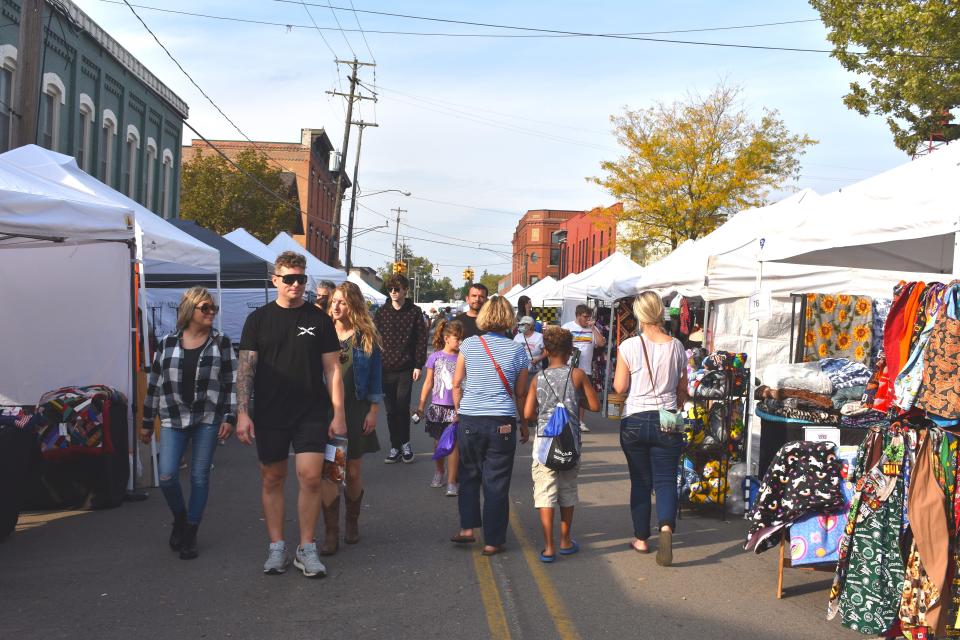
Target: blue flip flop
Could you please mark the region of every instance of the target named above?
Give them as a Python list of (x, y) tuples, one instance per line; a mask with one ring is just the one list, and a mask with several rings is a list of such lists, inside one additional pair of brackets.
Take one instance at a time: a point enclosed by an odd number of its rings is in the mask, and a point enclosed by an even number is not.
[(542, 550), (539, 555), (539, 560), (544, 563), (551, 563), (555, 561), (555, 555), (546, 555)]
[(577, 553), (580, 549), (579, 544), (574, 540), (572, 540), (572, 546), (565, 549), (561, 547), (558, 548), (561, 555), (572, 555)]

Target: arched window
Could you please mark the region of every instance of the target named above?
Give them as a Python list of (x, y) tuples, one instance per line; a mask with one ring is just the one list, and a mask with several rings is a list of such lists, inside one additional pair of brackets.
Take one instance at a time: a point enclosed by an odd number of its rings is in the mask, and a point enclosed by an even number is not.
[(157, 143), (152, 137), (148, 137), (146, 148), (146, 161), (144, 181), (145, 185), (144, 191), (145, 195), (144, 205), (149, 209), (154, 210), (154, 192), (156, 163), (157, 157)]
[(100, 161), (100, 180), (109, 186), (113, 186), (113, 161), (115, 142), (117, 131), (117, 119), (115, 114), (108, 108), (103, 111), (102, 121), (101, 140), (99, 157)]
[(171, 178), (173, 161), (173, 155), (171, 150), (168, 148), (163, 150), (162, 156), (160, 194), (161, 199), (160, 214), (163, 218), (170, 218), (170, 212), (172, 184)]
[(90, 96), (81, 92), (79, 100), (80, 105), (79, 110), (80, 115), (79, 136), (76, 159), (79, 167), (83, 170), (89, 173), (92, 153), (91, 144), (93, 124), (95, 123), (95, 106)]
[(125, 146), (126, 150), (126, 158), (124, 164), (124, 171), (123, 192), (132, 199), (136, 200), (137, 183), (136, 176), (136, 172), (137, 158), (140, 146), (140, 137), (139, 132), (135, 126), (131, 124), (127, 129), (126, 142)]
[(60, 134), (59, 136), (61, 113), (61, 106), (65, 104), (66, 89), (64, 83), (56, 73), (49, 72), (43, 74), (42, 92), (41, 96), (42, 114), (39, 125), (40, 131), (40, 145), (54, 151), (58, 151), (60, 144)]
[(0, 46), (0, 152), (9, 150), (11, 143), (12, 108), (14, 97), (13, 82), (17, 61), (17, 48), (12, 45), (6, 44)]

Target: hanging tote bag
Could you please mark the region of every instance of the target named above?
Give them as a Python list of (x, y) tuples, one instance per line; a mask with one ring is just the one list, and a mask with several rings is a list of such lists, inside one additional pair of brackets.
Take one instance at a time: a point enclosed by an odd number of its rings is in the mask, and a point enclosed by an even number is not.
[[(658, 408), (661, 433), (683, 433), (684, 429), (684, 419), (680, 412), (660, 407)], [(646, 348), (645, 340), (643, 336), (639, 336), (641, 343), (644, 358), (651, 381), (651, 387), (656, 393), (656, 385), (654, 372), (650, 364)], [(660, 405), (659, 395), (657, 395), (657, 404)]]
[(929, 338), (924, 359), (921, 388), (916, 405), (931, 414), (947, 419), (960, 419), (960, 283), (954, 282), (950, 287), (946, 294), (935, 324)]
[(453, 452), (457, 444), (457, 440), (458, 422), (453, 422), (446, 427), (442, 433), (432, 458), (435, 461), (447, 456)]

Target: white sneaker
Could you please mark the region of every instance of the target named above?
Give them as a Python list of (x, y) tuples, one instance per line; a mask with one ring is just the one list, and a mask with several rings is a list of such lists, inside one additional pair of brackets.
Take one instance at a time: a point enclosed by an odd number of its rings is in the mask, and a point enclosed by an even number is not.
[(446, 497), (458, 497), (458, 484), (447, 484)]
[(285, 542), (282, 541), (274, 543), (270, 543), (268, 553), (268, 557), (264, 565), (263, 573), (275, 575), (284, 573), (286, 568), (289, 563), (289, 557), (286, 552)]
[(587, 433), (589, 433), (591, 430), (587, 427), (585, 423), (581, 423), (579, 428), (580, 432)]
[(439, 488), (444, 486), (444, 474), (441, 472), (435, 472), (432, 481), (430, 485), (433, 488)]
[(325, 577), (326, 573), (326, 569), (320, 560), (315, 543), (298, 546), (293, 561), (295, 567), (301, 571), (305, 577), (311, 578), (316, 577)]

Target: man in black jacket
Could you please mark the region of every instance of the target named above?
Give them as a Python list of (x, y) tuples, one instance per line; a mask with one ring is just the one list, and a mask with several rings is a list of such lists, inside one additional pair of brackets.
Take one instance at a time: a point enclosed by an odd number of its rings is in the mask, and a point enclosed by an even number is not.
[(389, 464), (398, 462), (411, 463), (415, 460), (410, 443), (410, 409), (412, 384), (419, 380), (421, 371), (426, 359), (427, 329), (421, 309), (406, 298), (410, 283), (403, 275), (395, 274), (386, 280), (391, 302), (380, 307), (373, 318), (382, 340), (383, 380), (384, 399), (391, 442), (391, 448), (385, 462)]

